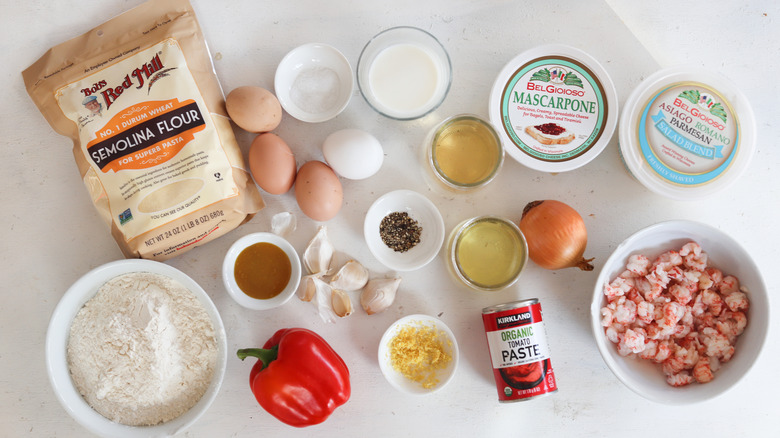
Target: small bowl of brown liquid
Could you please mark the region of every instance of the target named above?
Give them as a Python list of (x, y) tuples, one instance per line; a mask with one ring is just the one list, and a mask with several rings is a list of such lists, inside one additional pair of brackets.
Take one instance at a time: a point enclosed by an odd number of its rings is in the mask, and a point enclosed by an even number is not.
[(444, 120), (431, 131), (425, 142), (425, 158), (429, 175), (439, 184), (452, 191), (469, 191), (485, 186), (495, 178), (503, 164), (504, 152), (500, 138), (490, 123), (475, 115), (467, 114), (460, 114)]
[(267, 310), (283, 305), (295, 294), (301, 280), (301, 265), (299, 257), (293, 246), (285, 239), (273, 233), (261, 232), (247, 235), (236, 241), (227, 252), (223, 264), (223, 279), (226, 289), (234, 300), (243, 307), (256, 310)]

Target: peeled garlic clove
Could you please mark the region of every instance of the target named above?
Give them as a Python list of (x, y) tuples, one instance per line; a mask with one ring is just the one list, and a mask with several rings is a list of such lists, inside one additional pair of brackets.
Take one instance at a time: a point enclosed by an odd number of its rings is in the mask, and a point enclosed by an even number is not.
[(339, 289), (333, 288), (331, 296), (331, 302), (332, 308), (335, 314), (340, 317), (345, 317), (351, 315), (353, 312), (353, 308), (351, 300), (347, 293)]
[(346, 263), (345, 263), (331, 279), (330, 284), (334, 289), (338, 289), (346, 291), (354, 291), (363, 288), (369, 280), (369, 272), (364, 266), (355, 260), (350, 260)]
[(330, 285), (317, 276), (312, 276), (312, 281), (315, 287), (315, 294), (318, 313), (322, 320), (327, 323), (335, 323), (337, 316), (333, 309), (332, 300), (333, 290)]
[(288, 212), (283, 212), (277, 214), (272, 217), (271, 225), (273, 233), (280, 236), (284, 237), (286, 236), (296, 229), (296, 217), (292, 213)]
[(296, 293), (298, 297), (301, 301), (310, 302), (315, 297), (316, 291), (316, 286), (314, 280), (319, 275), (315, 274), (303, 276), (300, 283), (299, 287)]
[(381, 312), (390, 306), (393, 302), (395, 298), (397, 290), (402, 278), (386, 278), (384, 279), (373, 279), (368, 281), (361, 294), (360, 298), (360, 302), (366, 313), (370, 315)]
[(327, 234), (327, 230), (325, 226), (320, 226), (317, 233), (309, 243), (304, 253), (303, 259), (304, 265), (310, 274), (321, 274), (325, 275), (329, 273), (331, 261), (335, 252), (335, 248), (329, 240)]

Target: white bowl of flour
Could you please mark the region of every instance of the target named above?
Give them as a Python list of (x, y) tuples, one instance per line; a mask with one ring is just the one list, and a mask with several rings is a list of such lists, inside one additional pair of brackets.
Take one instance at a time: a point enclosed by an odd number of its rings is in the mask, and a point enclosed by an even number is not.
[(129, 437), (172, 436), (193, 424), (208, 408), (218, 393), (226, 369), (227, 347), (225, 330), (217, 309), (205, 291), (190, 277), (167, 264), (146, 260), (121, 260), (95, 268), (74, 283), (61, 299), (53, 314), (47, 331), (46, 352), (47, 371), (56, 395), (67, 412), (85, 428), (100, 436)]

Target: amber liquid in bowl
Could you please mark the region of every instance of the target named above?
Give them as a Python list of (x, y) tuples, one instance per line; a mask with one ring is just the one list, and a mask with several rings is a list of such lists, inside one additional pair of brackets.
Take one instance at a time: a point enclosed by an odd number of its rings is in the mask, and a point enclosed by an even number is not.
[(240, 252), (235, 262), (234, 275), (239, 288), (247, 295), (256, 299), (271, 299), (280, 294), (286, 287), (290, 280), (292, 268), (287, 254), (280, 248), (272, 243), (260, 242), (249, 246)]
[(430, 160), (435, 174), (440, 180), (451, 187), (467, 189), (479, 187), (488, 183), (495, 177), (502, 163), (503, 152), (499, 138), (492, 127), (484, 121), (474, 116), (461, 115), (444, 122), (438, 129), (433, 138), (430, 153)]

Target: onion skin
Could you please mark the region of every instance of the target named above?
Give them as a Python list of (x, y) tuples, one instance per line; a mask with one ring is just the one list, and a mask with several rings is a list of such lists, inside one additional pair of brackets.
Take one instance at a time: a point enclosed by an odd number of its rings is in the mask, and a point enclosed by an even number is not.
[(566, 204), (555, 200), (531, 201), (524, 209), (519, 226), (527, 241), (529, 256), (537, 265), (549, 270), (554, 270), (572, 267), (576, 267), (585, 271), (590, 271), (595, 268), (590, 263), (594, 258), (587, 259), (583, 257), (587, 243), (587, 232), (584, 222), (578, 212)]

